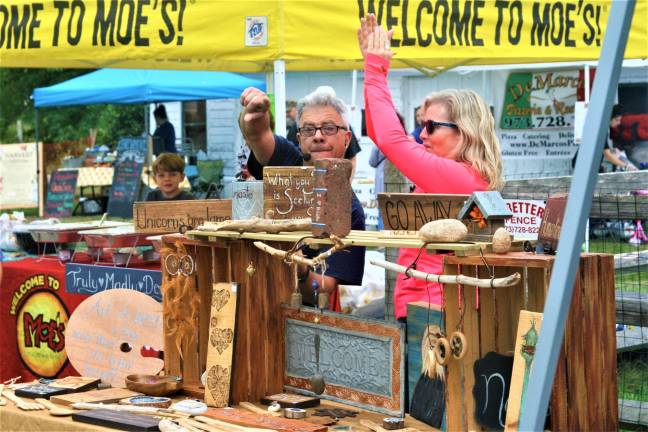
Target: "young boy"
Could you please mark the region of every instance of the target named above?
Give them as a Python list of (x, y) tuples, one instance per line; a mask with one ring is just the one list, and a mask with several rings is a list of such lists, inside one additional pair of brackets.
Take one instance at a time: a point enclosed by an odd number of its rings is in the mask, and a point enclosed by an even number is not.
[(179, 155), (172, 153), (163, 153), (153, 162), (153, 168), (154, 178), (158, 188), (149, 192), (146, 201), (184, 200), (191, 200), (195, 199), (193, 195), (180, 189), (179, 185), (183, 181), (185, 164), (183, 160)]

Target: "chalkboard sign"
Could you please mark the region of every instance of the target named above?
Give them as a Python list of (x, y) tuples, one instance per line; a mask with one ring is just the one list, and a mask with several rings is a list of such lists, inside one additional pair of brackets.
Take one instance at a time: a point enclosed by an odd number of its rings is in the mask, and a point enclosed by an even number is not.
[(113, 177), (113, 182), (110, 194), (108, 208), (108, 215), (128, 218), (132, 217), (133, 212), (132, 208), (134, 202), (138, 199), (141, 182), (140, 177), (146, 156), (147, 146), (147, 142), (145, 138), (120, 138), (118, 145), (118, 154)]
[(78, 175), (78, 171), (74, 170), (54, 171), (51, 175), (48, 187), (45, 210), (44, 212), (46, 217), (64, 217), (72, 215), (74, 204), (74, 197)]
[(313, 208), (315, 201), (315, 196), (313, 195), (314, 175), (314, 167), (264, 167), (263, 171), (264, 191), (264, 214), (268, 215), (268, 211), (272, 212), (271, 219), (289, 219), (308, 218), (312, 216)]

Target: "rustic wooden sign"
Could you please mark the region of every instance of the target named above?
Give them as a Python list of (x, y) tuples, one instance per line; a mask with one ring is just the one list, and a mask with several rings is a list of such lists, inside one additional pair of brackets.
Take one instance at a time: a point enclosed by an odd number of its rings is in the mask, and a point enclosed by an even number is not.
[(231, 219), (232, 207), (232, 201), (228, 199), (216, 200), (204, 200), (168, 201), (135, 202), (133, 209), (135, 232), (158, 233), (172, 233), (179, 232), (181, 226), (197, 227), (207, 221), (218, 222)]
[(469, 195), (447, 194), (416, 194), (394, 193), (378, 193), (378, 199), (383, 221), (386, 230), (399, 231), (417, 231), (428, 222), (440, 219), (458, 219), (459, 213)]
[(564, 193), (558, 193), (550, 196), (547, 200), (542, 220), (538, 234), (538, 246), (543, 248), (546, 253), (555, 253), (557, 249), (567, 201), (568, 194)]
[(152, 298), (140, 292), (128, 289), (111, 289), (90, 296), (81, 303), (70, 317), (65, 334), (65, 348), (70, 362), (78, 372), (85, 376), (97, 377), (115, 387), (124, 386), (126, 376), (135, 372), (142, 374), (157, 374), (164, 366), (164, 362), (157, 357), (157, 351), (163, 348), (163, 335), (162, 306)]
[(312, 217), (313, 213), (312, 209), (315, 203), (315, 195), (313, 194), (314, 178), (314, 167), (264, 167), (263, 173), (264, 185), (264, 213), (272, 212), (271, 219), (292, 219)]
[(315, 237), (328, 238), (331, 234), (341, 237), (346, 237), (351, 229), (351, 219), (353, 192), (349, 180), (352, 168), (351, 162), (345, 159), (325, 158), (315, 161), (315, 185), (314, 189), (315, 195), (315, 203), (312, 218), (312, 232)]
[(394, 416), (402, 416), (405, 408), (404, 379), (404, 333), (400, 325), (374, 320), (365, 319), (332, 313), (319, 313), (315, 309), (305, 308), (297, 310), (284, 307), (285, 349), (286, 357), (285, 361), (284, 382), (288, 390), (303, 394), (312, 395), (310, 379), (317, 371), (315, 355), (314, 338), (317, 333), (320, 337), (319, 372), (324, 378), (326, 384), (324, 393), (319, 398), (341, 402)]
[(505, 431), (517, 431), (519, 428), (519, 420), (522, 406), (535, 354), (536, 346), (541, 329), (543, 314), (541, 313), (521, 310), (519, 317), (514, 355), (512, 369), (510, 388), (507, 400), (507, 406), (505, 426)]

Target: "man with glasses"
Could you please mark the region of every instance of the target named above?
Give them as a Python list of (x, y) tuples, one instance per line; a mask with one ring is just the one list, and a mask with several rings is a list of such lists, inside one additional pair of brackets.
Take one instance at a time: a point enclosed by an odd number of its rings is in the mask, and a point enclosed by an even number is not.
[[(286, 138), (273, 134), (270, 124), (269, 115), (270, 100), (264, 92), (255, 88), (248, 88), (242, 94), (240, 100), (243, 107), (239, 122), (242, 133), (251, 150), (248, 168), (255, 178), (262, 179), (262, 166), (293, 166), (312, 165), (315, 160), (323, 158), (343, 158), (351, 139), (345, 103), (338, 98), (330, 87), (321, 87), (298, 101), (297, 117), (299, 149)], [(365, 247), (350, 247), (347, 252), (338, 252), (326, 259), (326, 275), (317, 274), (305, 268), (299, 270), (300, 287), (305, 299), (312, 297), (312, 288), (316, 288), (330, 294), (330, 310), (340, 311), (338, 284), (361, 285), (364, 268)], [(352, 204), (352, 230), (365, 230), (365, 216), (361, 205), (354, 193)], [(315, 256), (318, 252), (306, 247), (304, 254), (308, 256)]]

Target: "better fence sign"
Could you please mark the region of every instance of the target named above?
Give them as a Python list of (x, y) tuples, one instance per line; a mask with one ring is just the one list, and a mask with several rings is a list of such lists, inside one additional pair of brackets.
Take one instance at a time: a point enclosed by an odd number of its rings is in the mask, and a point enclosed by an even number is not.
[(539, 230), (544, 212), (545, 208), (545, 204), (543, 200), (528, 200), (506, 199), (507, 207), (514, 215), (510, 218), (505, 219), (505, 227), (515, 238), (532, 239), (537, 239)]

